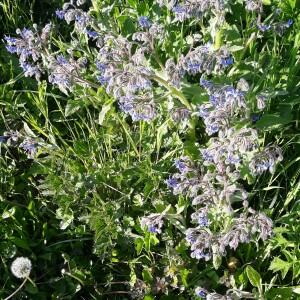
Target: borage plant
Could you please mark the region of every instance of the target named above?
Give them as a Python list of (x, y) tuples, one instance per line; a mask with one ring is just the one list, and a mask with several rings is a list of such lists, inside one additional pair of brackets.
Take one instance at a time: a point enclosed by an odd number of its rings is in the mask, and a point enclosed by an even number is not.
[[(88, 95), (99, 89), (106, 92), (116, 102), (120, 113), (130, 117), (133, 122), (164, 122), (172, 119), (200, 153), (189, 157), (187, 149), (183, 149), (182, 154), (174, 163), (179, 172), (165, 179), (167, 186), (177, 195), (188, 199), (185, 207), (174, 212), (170, 205), (161, 211), (140, 218), (140, 224), (145, 234), (157, 240), (164, 231), (164, 225), (168, 222), (181, 230), (178, 234), (179, 245), (189, 245), (191, 259), (213, 261), (214, 268), (218, 269), (228, 252), (237, 250), (239, 245), (269, 238), (272, 234), (272, 221), (265, 213), (253, 208), (251, 202), (255, 195), (251, 191), (251, 186), (256, 177), (267, 171), (274, 172), (277, 163), (282, 160), (282, 152), (279, 146), (273, 143), (265, 145), (261, 132), (255, 129), (256, 115), (264, 110), (273, 95), (265, 86), (264, 91), (251, 76), (247, 82), (240, 74), (238, 69), (253, 41), (268, 33), (281, 37), (292, 25), (292, 20), (284, 20), (278, 11), (265, 19), (263, 1), (176, 1), (159, 1), (141, 13), (132, 8), (125, 8), (123, 13), (131, 14), (127, 26), (113, 18), (119, 11), (119, 6), (104, 4), (99, 6), (93, 1), (89, 10), (83, 10), (80, 6), (87, 7), (86, 1), (66, 2), (56, 13), (57, 18), (74, 27), (66, 43), (56, 37), (56, 26), (50, 23), (40, 30), (36, 24), (30, 29), (17, 30), (18, 37), (5, 36), (7, 50), (18, 55), (25, 76), (34, 77), (38, 82), (45, 78), (63, 93), (69, 95), (79, 90)], [(234, 45), (234, 39), (230, 39), (229, 32), (237, 27), (231, 19), (237, 6), (251, 25), (246, 39), (239, 39), (240, 45)], [(224, 299), (222, 295), (197, 287), (194, 295), (209, 299)], [(227, 290), (226, 299), (249, 297), (248, 293), (236, 288)], [(36, 153), (34, 141), (27, 140), (20, 145), (33, 159)], [(189, 257), (183, 256), (181, 260), (191, 261)], [(199, 139), (199, 129), (202, 135)], [(179, 287), (174, 283), (174, 289)]]

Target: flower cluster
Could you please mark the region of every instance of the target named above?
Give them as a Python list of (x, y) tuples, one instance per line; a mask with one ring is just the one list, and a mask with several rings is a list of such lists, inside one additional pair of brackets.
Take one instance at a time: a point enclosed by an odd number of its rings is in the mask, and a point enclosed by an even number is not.
[(35, 139), (29, 138), (28, 137), (23, 140), (23, 142), (18, 146), (23, 150), (24, 150), (28, 157), (29, 158), (34, 158), (38, 150), (39, 144)]
[(11, 147), (17, 146), (20, 141), (20, 140), (22, 137), (20, 133), (16, 131), (7, 131), (9, 132), (4, 132), (2, 136), (0, 136), (0, 143), (5, 143), (9, 146), (13, 146)]
[(197, 47), (189, 52), (184, 58), (182, 67), (183, 67), (185, 71), (192, 75), (199, 73), (204, 73), (208, 74), (215, 73), (219, 73), (223, 70), (229, 65), (233, 64), (233, 59), (228, 49), (224, 46), (217, 50), (216, 51), (211, 43), (207, 43), (206, 45)]
[(49, 37), (51, 32), (52, 26), (51, 24), (48, 24), (39, 32), (35, 23), (32, 30), (30, 30), (25, 28), (21, 30), (17, 29), (16, 33), (20, 36), (15, 38), (14, 37), (6, 36), (4, 38), (7, 44), (6, 49), (11, 53), (16, 53), (19, 57), (19, 61), (22, 68), (26, 77), (30, 77), (35, 76), (36, 80), (40, 80), (42, 73), (44, 72), (42, 60), (42, 55), (49, 42)]
[(265, 171), (269, 170), (269, 172), (274, 173), (275, 167), (277, 162), (279, 162), (283, 159), (281, 150), (278, 146), (272, 145), (270, 145), (261, 151), (255, 154), (251, 161), (250, 165), (249, 166), (253, 174), (258, 175), (262, 174)]
[(166, 71), (168, 75), (169, 80), (174, 86), (179, 87), (182, 79), (186, 73), (190, 75), (195, 75), (200, 73), (209, 75), (213, 73), (215, 74), (219, 74), (223, 71), (229, 66), (233, 64), (233, 59), (231, 54), (225, 46), (222, 46), (220, 49), (216, 50), (210, 42), (206, 44), (190, 50), (185, 56), (182, 55), (179, 60), (176, 66), (175, 62), (171, 59), (167, 60), (166, 65)]
[(194, 18), (199, 19), (211, 12), (212, 12), (216, 15), (223, 15), (226, 5), (228, 1), (224, 0), (194, 0), (182, 1), (179, 3), (176, 1), (169, 1), (157, 0), (158, 4), (161, 6), (165, 5), (174, 12), (176, 20), (182, 22), (188, 19)]
[(86, 32), (88, 26), (92, 26), (93, 20), (89, 14), (81, 9), (80, 10), (77, 6), (84, 4), (84, 1), (77, 1), (75, 6), (74, 1), (69, 1), (71, 2), (67, 2), (63, 5), (62, 10), (56, 10), (56, 15), (59, 19), (63, 20), (63, 19), (69, 24), (73, 21), (74, 21), (75, 29), (80, 32)]
[(262, 0), (245, 0), (246, 4), (245, 6), (246, 10), (253, 12), (262, 12), (263, 5)]
[(259, 23), (257, 24), (257, 28), (262, 32), (272, 31), (276, 33), (281, 36), (285, 33), (285, 31), (293, 25), (293, 20), (289, 19), (288, 21), (283, 22)]
[(142, 218), (140, 223), (142, 228), (147, 228), (148, 231), (152, 233), (161, 233), (161, 229), (163, 225), (163, 215), (158, 213), (153, 213), (155, 214), (149, 214), (151, 215)]
[(41, 147), (41, 143), (36, 140), (35, 138), (24, 135), (17, 131), (7, 131), (9, 132), (4, 132), (4, 133), (0, 138), (0, 144), (3, 143), (7, 144), (7, 146), (13, 147), (17, 147), (23, 150), (27, 155), (27, 157), (31, 159), (34, 158), (37, 153), (39, 148)]
[(117, 37), (110, 35), (106, 35), (103, 39), (103, 46), (100, 48), (96, 65), (99, 72), (100, 73), (97, 78), (100, 83), (106, 86), (106, 92), (113, 95), (119, 102), (121, 110), (131, 115), (131, 116), (134, 121), (141, 120), (149, 121), (155, 117), (156, 113), (153, 98), (151, 76), (152, 72), (147, 66), (146, 60), (144, 54), (145, 49), (139, 48), (134, 51), (133, 48), (133, 44), (121, 36)]
[[(183, 194), (189, 195), (191, 197), (195, 197), (200, 187), (201, 178), (199, 177), (196, 169), (189, 158), (183, 157), (175, 161), (175, 165), (180, 172), (175, 174), (165, 182), (173, 191), (174, 195)], [(190, 176), (185, 176), (188, 174)]]
[(189, 109), (182, 107), (178, 107), (180, 108), (176, 108), (172, 109), (171, 113), (171, 117), (173, 121), (177, 123), (181, 123), (181, 125), (185, 121), (189, 119), (191, 115), (191, 111)]
[[(225, 256), (227, 247), (235, 250), (240, 243), (248, 243), (255, 236), (264, 240), (272, 234), (272, 222), (267, 216), (248, 207), (248, 194), (239, 182), (242, 167), (248, 166), (253, 176), (258, 175), (267, 170), (273, 171), (277, 162), (283, 158), (279, 147), (272, 145), (260, 150), (258, 140), (258, 132), (254, 129), (245, 127), (241, 128), (232, 126), (241, 120), (245, 120), (249, 110), (247, 106), (246, 93), (248, 85), (244, 80), (238, 83), (237, 88), (230, 86), (219, 86), (202, 78), (200, 82), (201, 86), (205, 88), (209, 96), (210, 103), (201, 105), (199, 109), (199, 114), (204, 120), (208, 135), (218, 134), (218, 136), (211, 138), (208, 147), (201, 150), (205, 170), (201, 170), (189, 159), (185, 157), (174, 162), (179, 171), (167, 180), (167, 185), (172, 189), (174, 194), (184, 194), (192, 199), (192, 204), (196, 210), (191, 216), (192, 221), (197, 226), (186, 230), (186, 240), (190, 244), (193, 258), (209, 260), (214, 256)], [(241, 212), (232, 208), (232, 203), (242, 202)]]
[(52, 56), (47, 57), (49, 61), (48, 64), (48, 74), (49, 72), (48, 81), (54, 85), (57, 85), (60, 90), (66, 94), (71, 90), (75, 83), (84, 85), (85, 86), (89, 86), (82, 77), (81, 72), (85, 70), (87, 61), (84, 57), (77, 60), (73, 58), (67, 59), (62, 55), (58, 55), (56, 58)]
[(138, 20), (139, 26), (141, 26), (143, 28), (150, 28), (151, 26), (151, 22), (148, 17), (144, 16), (141, 16)]
[(222, 295), (218, 293), (214, 292), (210, 292), (206, 289), (202, 287), (197, 287), (195, 290), (195, 295), (200, 298), (202, 299), (211, 300), (225, 300), (244, 299), (250, 299), (254, 298), (253, 294), (248, 292), (245, 292), (241, 290), (235, 289), (229, 289), (226, 293), (226, 295)]
[(143, 51), (152, 52), (156, 51), (155, 50), (155, 40), (163, 39), (164, 37), (165, 32), (163, 26), (159, 24), (155, 23), (151, 23), (149, 19), (145, 17), (143, 17), (142, 21), (140, 17), (139, 21), (138, 19), (140, 26), (145, 30), (141, 31), (135, 32), (132, 37), (133, 41), (141, 42), (143, 47)]
[(222, 130), (227, 129), (230, 122), (233, 118), (237, 116), (241, 117), (241, 115), (246, 113), (246, 108), (245, 92), (239, 89), (232, 86), (221, 86), (215, 85), (205, 79), (201, 78), (200, 85), (205, 88), (209, 96), (209, 104), (204, 104), (199, 107), (199, 114), (204, 120), (206, 128), (206, 132), (210, 135), (214, 134)]
[[(149, 17), (143, 16), (138, 19), (139, 27), (143, 30), (132, 34), (132, 42), (127, 38), (114, 34), (109, 30), (100, 32), (96, 30), (95, 19), (75, 5), (81, 5), (83, 1), (71, 1), (64, 4), (62, 10), (57, 10), (56, 14), (58, 18), (63, 19), (69, 24), (74, 21), (76, 31), (85, 34), (90, 38), (96, 41), (96, 45), (99, 49), (97, 59), (95, 63), (97, 71), (97, 81), (105, 87), (108, 94), (112, 94), (119, 104), (120, 109), (131, 116), (134, 121), (144, 120), (149, 121), (156, 117), (157, 109), (154, 98), (153, 80), (165, 86), (159, 79), (153, 79), (158, 76), (154, 69), (149, 67), (149, 58), (152, 57), (165, 72), (168, 78), (167, 84), (179, 87), (185, 74), (194, 75), (198, 73), (219, 73), (234, 62), (226, 46), (216, 50), (210, 43), (191, 49), (185, 56), (181, 56), (177, 64), (172, 59), (168, 59), (164, 67), (156, 52), (156, 42), (163, 39), (165, 33), (162, 25), (150, 21)], [(48, 39), (51, 31), (51, 27), (49, 23), (39, 35), (36, 25), (33, 31), (26, 29), (18, 32), (22, 38), (6, 37), (7, 48), (10, 52), (18, 54), (26, 76), (34, 76), (39, 80), (42, 74), (47, 71), (49, 82), (58, 87), (63, 93), (68, 94), (76, 83), (85, 87), (99, 87), (97, 84), (85, 79), (88, 62), (85, 57), (78, 58), (78, 54), (74, 54), (75, 45), (67, 49), (68, 56), (57, 53), (52, 53)], [(173, 119), (187, 119), (191, 111), (181, 110), (175, 111)]]
[(101, 44), (102, 40), (103, 28), (100, 29), (95, 18), (88, 13), (77, 7), (82, 5), (86, 2), (82, 0), (83, 1), (78, 1), (77, 0), (75, 4), (74, 1), (66, 2), (63, 6), (61, 10), (56, 10), (56, 14), (57, 18), (61, 20), (65, 20), (68, 25), (74, 22), (74, 27), (75, 31), (79, 34), (85, 34), (89, 39), (96, 40), (96, 44)]

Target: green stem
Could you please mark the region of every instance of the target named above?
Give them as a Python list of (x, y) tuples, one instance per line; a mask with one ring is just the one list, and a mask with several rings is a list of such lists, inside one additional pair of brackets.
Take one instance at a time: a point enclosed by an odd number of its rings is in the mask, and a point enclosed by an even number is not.
[(125, 122), (123, 122), (123, 121), (118, 115), (118, 113), (116, 116), (124, 131), (129, 141), (129, 142), (131, 145), (138, 158), (139, 160), (140, 158), (140, 154), (131, 136), (126, 127)]
[(181, 92), (175, 88), (169, 85), (168, 82), (164, 79), (157, 75), (153, 75), (151, 78), (163, 86), (169, 91), (170, 91), (172, 95), (179, 99), (181, 103), (187, 107), (189, 109), (191, 109), (192, 108), (190, 104), (185, 97), (182, 92)]
[[(172, 95), (179, 99), (180, 102), (187, 108), (191, 110), (192, 110), (191, 104), (188, 101), (182, 92), (175, 88), (169, 85), (167, 81), (159, 76), (157, 75), (155, 75), (151, 78), (166, 88), (170, 93)], [(193, 118), (191, 118), (191, 119), (188, 132), (189, 139), (192, 141), (195, 141), (196, 139), (195, 129), (196, 125), (196, 120)]]
[(25, 284), (28, 279), (29, 278), (25, 278), (21, 285), (10, 295), (3, 300), (7, 300), (10, 299), (20, 291)]

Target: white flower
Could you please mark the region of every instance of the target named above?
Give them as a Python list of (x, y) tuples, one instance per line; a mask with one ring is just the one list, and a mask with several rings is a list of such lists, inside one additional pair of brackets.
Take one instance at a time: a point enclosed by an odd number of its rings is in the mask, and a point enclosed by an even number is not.
[(32, 268), (31, 260), (25, 257), (17, 257), (13, 262), (11, 266), (11, 270), (14, 276), (18, 278), (25, 278), (29, 276)]

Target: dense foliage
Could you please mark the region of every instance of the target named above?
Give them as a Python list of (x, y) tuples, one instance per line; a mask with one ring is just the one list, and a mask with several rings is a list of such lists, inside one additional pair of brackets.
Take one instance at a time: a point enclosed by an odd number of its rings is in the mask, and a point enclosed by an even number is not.
[(298, 299), (300, 294), (299, 206), (300, 174), (299, 168), (300, 64), (300, 2), (296, 0), (101, 0), (42, 1), (0, 0), (1, 27), (0, 84), (0, 207), (1, 299), (254, 299)]

